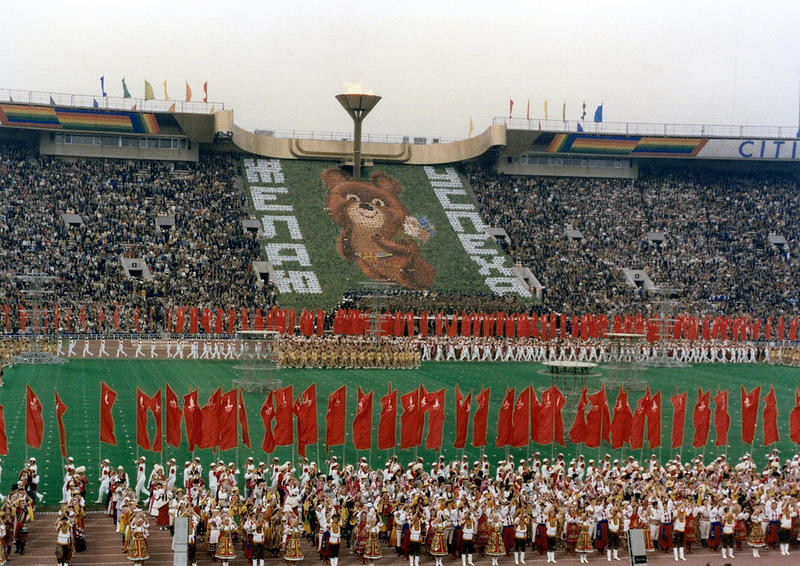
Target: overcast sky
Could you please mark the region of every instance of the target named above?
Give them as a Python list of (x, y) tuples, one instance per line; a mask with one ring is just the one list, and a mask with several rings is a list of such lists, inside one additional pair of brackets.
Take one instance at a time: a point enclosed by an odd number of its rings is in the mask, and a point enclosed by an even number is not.
[(171, 98), (183, 98), (185, 80), (189, 81), (197, 98), (206, 79), (210, 97), (234, 109), (236, 123), (243, 128), (349, 131), (353, 125), (334, 98), (349, 80), (384, 97), (364, 123), (367, 133), (465, 137), (471, 115), (477, 132), (484, 130), (495, 116), (507, 115), (509, 98), (515, 99), (515, 116), (524, 118), (528, 98), (534, 118), (542, 117), (544, 99), (548, 99), (550, 118), (560, 118), (562, 102), (567, 102), (567, 119), (576, 119), (582, 99), (592, 109), (602, 102), (606, 121), (766, 125), (796, 125), (800, 92), (800, 0), (645, 1), (438, 1), (226, 1), (140, 0), (136, 2), (36, 1), (6, 3), (3, 10), (0, 88), (99, 94), (99, 75), (105, 75), (108, 94), (121, 96), (120, 78), (125, 77), (134, 96), (143, 96), (143, 81), (148, 78), (160, 98), (165, 78)]

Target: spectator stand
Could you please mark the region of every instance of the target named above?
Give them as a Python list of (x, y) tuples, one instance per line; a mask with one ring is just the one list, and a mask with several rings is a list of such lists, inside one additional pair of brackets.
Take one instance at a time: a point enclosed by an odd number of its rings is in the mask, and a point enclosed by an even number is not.
[(274, 373), (280, 368), (275, 353), (274, 344), (278, 336), (278, 332), (270, 330), (245, 330), (237, 332), (237, 336), (242, 342), (239, 359), (240, 363), (233, 368), (240, 377), (233, 380), (233, 386), (247, 392), (257, 391), (262, 393), (279, 388), (283, 383)]

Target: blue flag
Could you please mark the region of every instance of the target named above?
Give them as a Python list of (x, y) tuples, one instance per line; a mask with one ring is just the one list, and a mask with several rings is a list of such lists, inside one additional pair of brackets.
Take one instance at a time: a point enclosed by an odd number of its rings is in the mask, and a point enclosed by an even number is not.
[(104, 88), (104, 76), (101, 76), (100, 79), (102, 96), (106, 98), (107, 94)]
[(96, 99), (93, 99), (93, 107), (98, 109), (99, 105)]
[(577, 123), (577, 131), (579, 132), (583, 132), (584, 130), (580, 123)]
[(800, 138), (800, 130), (799, 128), (796, 136), (798, 138)]
[(602, 104), (597, 107), (597, 108), (594, 115), (594, 122), (602, 122), (603, 120), (603, 106)]

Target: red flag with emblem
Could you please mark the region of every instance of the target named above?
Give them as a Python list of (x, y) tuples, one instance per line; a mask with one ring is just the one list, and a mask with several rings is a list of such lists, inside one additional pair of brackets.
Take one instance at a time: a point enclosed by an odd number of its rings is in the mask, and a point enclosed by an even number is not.
[(8, 455), (8, 451), (6, 429), (4, 415), (4, 409), (2, 405), (0, 405), (0, 455), (3, 456)]
[(477, 408), (473, 416), (473, 430), (472, 445), (475, 447), (481, 447), (487, 445), (487, 437), (488, 419), (490, 396), (490, 388), (482, 389), (480, 393), (476, 395)]
[(715, 446), (723, 446), (727, 445), (727, 439), (730, 426), (730, 417), (728, 413), (728, 390), (719, 390), (713, 399), (715, 404), (714, 419), (714, 424), (716, 436)]
[(512, 418), (512, 429), (510, 437), (510, 443), (512, 447), (520, 447), (525, 446), (529, 443), (530, 401), (530, 387), (526, 387), (519, 395), (515, 403)]
[(630, 439), (633, 419), (633, 415), (628, 403), (628, 394), (620, 387), (614, 408), (613, 417), (611, 424), (611, 447), (614, 449), (619, 449), (626, 443), (630, 443)]
[(241, 427), (242, 441), (245, 446), (249, 448), (251, 447), (249, 436), (249, 430), (247, 416), (242, 393), (240, 389), (238, 393), (239, 403), (239, 407), (238, 414), (239, 420)]
[(296, 401), (294, 410), (297, 420), (298, 451), (301, 456), (305, 457), (305, 447), (314, 444), (318, 442), (317, 408), (316, 395), (316, 386), (313, 384), (306, 389)]
[(610, 442), (611, 422), (605, 387), (604, 385), (599, 391), (588, 398), (592, 405), (586, 417), (585, 441), (586, 447), (596, 447), (600, 446), (601, 441)]
[(57, 392), (54, 391), (55, 399), (56, 413), (59, 435), (59, 439), (62, 459), (67, 456), (66, 441), (66, 435), (63, 420), (63, 416), (67, 410), (67, 406), (61, 400)]
[(659, 391), (651, 397), (650, 403), (647, 416), (648, 432), (648, 440), (650, 448), (651, 449), (661, 446), (661, 391)]
[(137, 387), (137, 398), (136, 405), (137, 409), (136, 413), (137, 417), (137, 430), (136, 435), (137, 441), (137, 445), (146, 450), (150, 450), (151, 446), (147, 429), (147, 412), (150, 405), (150, 397), (146, 395)]
[(276, 423), (274, 429), (275, 446), (284, 446), (293, 444), (294, 440), (293, 417), (293, 397), (292, 386), (290, 385), (274, 391), (275, 410), (275, 417)]
[(701, 388), (698, 388), (697, 400), (693, 414), (693, 425), (695, 430), (693, 438), (692, 447), (697, 448), (704, 447), (707, 442), (710, 426), (711, 412), (709, 404), (710, 395), (710, 391), (703, 393)]
[(208, 402), (201, 410), (202, 426), (201, 424), (202, 435), (198, 447), (203, 449), (214, 448), (218, 445), (219, 436), (220, 418), (219, 410), (221, 403), (221, 396), (222, 398), (221, 388), (218, 388), (209, 398)]
[(530, 426), (531, 440), (534, 442), (540, 443), (538, 422), (542, 417), (542, 406), (538, 399), (534, 388), (530, 385)]
[(219, 411), (219, 420), (218, 425), (219, 429), (218, 444), (220, 450), (229, 450), (237, 447), (238, 443), (238, 421), (237, 417), (238, 395), (238, 390), (232, 389), (221, 396), (221, 401)]
[(393, 448), (396, 442), (396, 423), (397, 401), (397, 390), (391, 390), (380, 400), (381, 406), (378, 428), (378, 448), (382, 450)]
[(357, 408), (355, 417), (352, 424), (353, 432), (353, 441), (354, 447), (358, 450), (366, 450), (371, 447), (372, 431), (372, 413), (373, 391), (366, 394), (358, 386), (357, 397)]
[(464, 398), (456, 383), (455, 389), (456, 395), (456, 430), (454, 448), (465, 449), (472, 395), (472, 391)]
[(539, 440), (540, 444), (550, 444), (555, 442), (562, 446), (565, 446), (562, 412), (565, 402), (565, 397), (556, 386), (552, 386), (543, 392), (541, 403), (541, 418), (537, 424)]
[(445, 414), (444, 410), (445, 404), (445, 389), (443, 388), (436, 392), (427, 393), (426, 397), (426, 401), (428, 416), (428, 432), (425, 443), (425, 449), (440, 450), (442, 442), (443, 429)]
[(330, 394), (326, 418), (326, 439), (325, 444), (327, 454), (329, 447), (341, 445), (345, 442), (346, 413), (346, 386), (344, 385)]
[(777, 421), (778, 411), (774, 388), (771, 384), (768, 394), (765, 397), (765, 406), (762, 413), (763, 429), (763, 443), (765, 446), (779, 441), (779, 435)]
[(800, 391), (796, 386), (795, 399), (795, 405), (790, 414), (790, 438), (794, 443), (800, 444)]
[[(201, 444), (202, 438), (202, 428), (203, 422), (201, 410), (198, 401), (198, 392), (196, 389), (183, 397), (183, 409), (187, 441), (189, 450), (193, 451), (197, 445)], [(169, 422), (169, 414), (168, 416), (168, 424)]]
[(181, 441), (181, 427), (182, 413), (179, 405), (177, 396), (168, 384), (166, 384), (166, 440), (167, 444), (177, 448)]
[(514, 388), (507, 389), (506, 394), (499, 410), (498, 417), (496, 444), (497, 447), (502, 447), (510, 444), (513, 424), (513, 418), (515, 399), (515, 392)]
[(671, 401), (673, 408), (673, 416), (672, 429), (671, 448), (683, 447), (683, 440), (685, 424), (685, 417), (688, 392), (684, 392), (680, 394), (677, 393), (671, 397)]
[(642, 449), (644, 441), (645, 424), (651, 402), (651, 395), (648, 387), (644, 395), (639, 400), (633, 415), (630, 438), (630, 445), (631, 449)]
[(400, 418), (401, 430), (401, 435), (400, 448), (403, 449), (414, 447), (420, 445), (422, 426), (424, 422), (424, 413), (420, 406), (420, 392), (418, 387), (408, 393), (401, 396), (400, 399), (403, 410)]
[(152, 445), (152, 450), (159, 453), (162, 449), (162, 431), (163, 433), (162, 421), (161, 388), (160, 390), (150, 398), (149, 408), (152, 412), (155, 418), (156, 424), (156, 435)]
[(741, 408), (742, 426), (741, 430), (742, 438), (742, 442), (748, 444), (752, 444), (754, 440), (760, 397), (760, 386), (758, 386), (749, 393), (747, 393), (743, 385), (741, 385)]
[(569, 438), (571, 443), (578, 444), (585, 442), (586, 436), (586, 424), (585, 411), (588, 404), (587, 389), (584, 387), (579, 401), (574, 421), (569, 432)]
[(103, 382), (101, 382), (100, 415), (100, 441), (116, 446), (116, 440), (114, 430), (114, 420), (111, 411), (117, 396), (116, 392), (114, 391)]
[(267, 453), (272, 453), (276, 446), (275, 438), (273, 434), (272, 421), (275, 417), (275, 413), (273, 396), (273, 392), (270, 390), (260, 411), (265, 431), (264, 438), (262, 444), (262, 450)]

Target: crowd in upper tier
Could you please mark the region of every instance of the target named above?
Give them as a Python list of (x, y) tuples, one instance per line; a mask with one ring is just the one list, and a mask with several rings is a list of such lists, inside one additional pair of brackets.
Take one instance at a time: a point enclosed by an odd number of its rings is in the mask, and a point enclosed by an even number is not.
[[(797, 178), (789, 175), (641, 171), (638, 180), (505, 176), (485, 167), (471, 166), (465, 171), (479, 202), (483, 218), (488, 225), (505, 229), (511, 241), (507, 250), (515, 260), (530, 268), (545, 288), (545, 306), (558, 313), (611, 312), (619, 308), (661, 311), (660, 300), (675, 299), (685, 311), (705, 313), (750, 313), (763, 316), (797, 313), (800, 309), (800, 260), (796, 251), (800, 242), (800, 195)], [(621, 269), (644, 269), (657, 287), (667, 293), (636, 290), (625, 282)], [(770, 244), (769, 234), (784, 236), (789, 250)], [(567, 228), (582, 231), (584, 241), (574, 241), (564, 235)], [(662, 232), (665, 236), (664, 244), (648, 241), (647, 232)]]
[[(269, 307), (274, 301), (274, 289), (258, 280), (251, 268), (251, 261), (260, 259), (258, 236), (244, 232), (240, 221), (246, 214), (245, 195), (235, 187), (236, 159), (225, 155), (203, 156), (197, 165), (177, 170), (169, 163), (108, 160), (58, 160), (30, 154), (20, 146), (0, 143), (0, 302), (14, 310), (20, 305), (59, 303), (62, 314), (72, 307), (73, 316), (82, 305), (102, 305), (108, 314), (113, 305), (129, 309), (138, 308), (144, 314), (153, 307), (157, 325), (171, 306)], [(120, 257), (143, 257), (153, 279), (128, 278), (121, 265)], [(63, 213), (78, 213), (83, 223), (73, 228), (62, 220)], [(156, 225), (157, 216), (174, 216), (174, 227), (166, 230)], [(26, 275), (50, 275), (54, 280), (19, 278)]]

